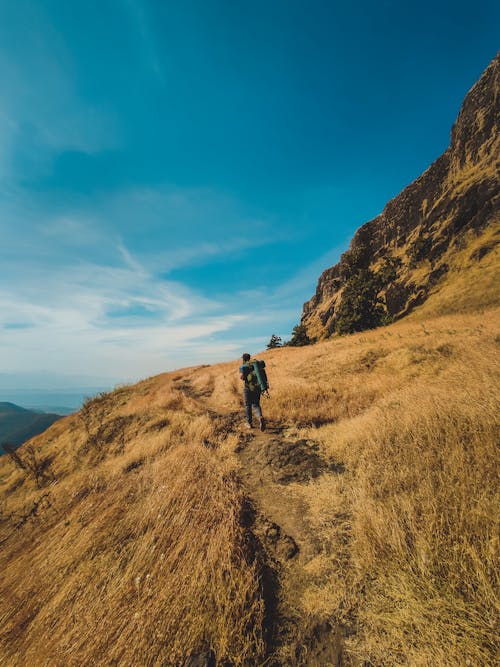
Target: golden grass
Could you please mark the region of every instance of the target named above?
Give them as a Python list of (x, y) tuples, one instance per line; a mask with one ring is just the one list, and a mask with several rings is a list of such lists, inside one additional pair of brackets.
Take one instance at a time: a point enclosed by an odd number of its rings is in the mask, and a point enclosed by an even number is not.
[[(322, 619), (337, 622), (350, 629), (344, 643), (346, 665), (365, 660), (378, 665), (494, 665), (497, 579), (498, 455), (498, 310), (461, 314), (423, 320), (409, 319), (386, 328), (324, 342), (305, 348), (284, 348), (263, 353), (271, 385), (271, 400), (262, 402), (267, 417), (282, 424), (284, 432), (319, 442), (323, 457), (340, 465), (310, 482), (290, 485), (290, 498), (300, 498), (320, 548), (302, 565), (300, 585), (295, 587), (292, 617), (305, 628)], [(235, 451), (239, 439), (224, 416), (242, 408), (237, 362), (164, 374), (111, 394), (99, 444), (89, 447), (82, 421), (71, 415), (33, 441), (41, 456), (49, 457), (52, 480), (40, 489), (5, 457), (0, 460), (0, 542), (0, 658), (6, 665), (176, 665), (189, 655), (211, 647), (219, 658), (240, 666), (264, 664), (263, 622), (265, 610), (258, 560), (241, 519), (244, 501)], [(283, 610), (299, 565), (283, 570)], [(28, 514), (45, 493), (35, 515)]]
[[(109, 442), (106, 453), (86, 449), (82, 460), (82, 435), (74, 418), (70, 429), (63, 432), (55, 447), (62, 451), (53, 465), (59, 482), (38, 491), (27, 479), (17, 493), (8, 495), (2, 521), (2, 597), (0, 621), (3, 665), (81, 665), (88, 664), (155, 665), (178, 664), (189, 654), (208, 648), (237, 665), (262, 654), (262, 603), (257, 565), (240, 518), (243, 500), (231, 462), (232, 440), (216, 434), (215, 422), (183, 396), (168, 395), (154, 380), (125, 405), (126, 412), (135, 414), (138, 425), (135, 439), (129, 432), (125, 449)], [(13, 526), (39, 496), (49, 492), (49, 504), (18, 528)], [(162, 401), (184, 405), (186, 412), (162, 410), (165, 428), (151, 408)], [(4, 488), (9, 488), (22, 471), (8, 470), (5, 458), (2, 467)], [(121, 403), (118, 396), (110, 396), (110, 406)]]
[[(436, 379), (397, 392), (362, 417), (361, 423), (346, 426), (335, 434), (333, 453), (345, 462), (353, 478), (347, 489), (343, 489), (343, 503), (347, 502), (351, 512), (350, 563), (341, 582), (335, 576), (336, 598), (344, 591), (345, 613), (354, 606), (363, 631), (352, 643), (352, 650), (379, 664), (460, 664), (464, 655), (475, 665), (488, 665), (494, 650), (495, 589), (494, 585), (496, 538), (495, 528), (496, 458), (495, 450), (498, 406), (493, 393), (498, 381), (483, 360), (483, 366), (464, 370), (456, 368)], [(362, 600), (352, 599), (352, 590), (364, 588)], [(327, 447), (333, 441), (325, 437)]]
[[(500, 277), (500, 245), (499, 241), (500, 233), (500, 220), (495, 220), (485, 232), (478, 236), (471, 233), (465, 239), (466, 247), (458, 252), (449, 251), (443, 259), (449, 266), (449, 274), (436, 285), (427, 301), (410, 315), (411, 318), (422, 319), (453, 313), (474, 312), (480, 308), (486, 309), (498, 306)], [(475, 253), (488, 250), (479, 262)]]
[[(331, 423), (307, 430), (304, 435), (321, 443), (326, 455), (346, 466), (346, 475), (326, 474), (309, 485), (292, 487), (309, 504), (311, 520), (324, 549), (307, 565), (311, 581), (303, 596), (303, 614), (310, 617), (332, 617), (357, 631), (345, 642), (348, 655), (379, 665), (493, 665), (496, 648), (498, 553), (498, 442), (499, 386), (497, 316), (489, 313), (480, 318), (460, 316), (436, 320), (418, 328), (408, 323), (323, 345), (333, 353), (329, 361), (321, 354), (323, 377), (302, 389), (300, 414), (307, 412)], [(329, 414), (319, 397), (329, 391), (332, 397)], [(305, 369), (310, 350), (298, 351)], [(348, 402), (343, 413), (338, 404), (338, 395)], [(283, 405), (279, 399), (273, 406), (281, 412)], [(355, 356), (358, 345), (364, 353)]]

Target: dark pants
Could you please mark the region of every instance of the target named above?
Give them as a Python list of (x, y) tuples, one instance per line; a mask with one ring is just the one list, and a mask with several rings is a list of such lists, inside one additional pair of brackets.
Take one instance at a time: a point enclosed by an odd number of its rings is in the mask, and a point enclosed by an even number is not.
[(251, 425), (252, 421), (252, 406), (258, 418), (262, 418), (262, 413), (260, 405), (260, 399), (261, 393), (260, 388), (252, 391), (246, 387), (244, 388), (245, 407), (247, 420)]

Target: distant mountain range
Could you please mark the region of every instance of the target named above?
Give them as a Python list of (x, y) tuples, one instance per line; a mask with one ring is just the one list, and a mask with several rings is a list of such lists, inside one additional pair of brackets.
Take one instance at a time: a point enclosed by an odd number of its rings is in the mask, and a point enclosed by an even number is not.
[(86, 397), (92, 396), (102, 391), (108, 391), (112, 388), (111, 386), (89, 387), (84, 387), (76, 386), (72, 388), (62, 389), (39, 389), (35, 388), (13, 389), (3, 389), (0, 381), (0, 402), (11, 402), (37, 412), (45, 412), (56, 413), (60, 415), (66, 415), (78, 410), (81, 406)]
[(62, 417), (61, 415), (50, 413), (44, 413), (26, 409), (9, 402), (0, 402), (0, 455), (5, 453), (3, 445), (7, 443), (17, 447), (30, 438), (43, 432), (53, 423)]

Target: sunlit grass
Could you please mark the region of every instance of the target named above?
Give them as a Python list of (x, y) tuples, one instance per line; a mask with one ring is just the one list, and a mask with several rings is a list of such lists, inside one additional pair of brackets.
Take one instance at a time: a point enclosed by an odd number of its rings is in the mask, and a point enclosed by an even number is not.
[[(262, 399), (266, 417), (289, 432), (318, 442), (324, 458), (341, 466), (306, 484), (292, 484), (289, 492), (303, 501), (321, 548), (305, 565), (297, 616), (306, 624), (328, 618), (349, 628), (344, 654), (379, 665), (491, 665), (494, 659), (498, 496), (496, 492), (498, 421), (498, 310), (479, 314), (404, 321), (392, 326), (299, 349), (286, 348), (263, 353), (271, 386), (271, 400)], [(241, 519), (245, 500), (238, 477), (237, 434), (218, 413), (242, 413), (238, 362), (163, 374), (109, 395), (102, 438), (90, 445), (83, 423), (75, 415), (64, 419), (33, 441), (40, 455), (49, 459), (53, 479), (42, 488), (4, 456), (0, 461), (1, 523), (0, 654), (5, 665), (176, 665), (189, 655), (211, 648), (219, 659), (252, 666), (264, 661), (263, 622), (265, 613), (259, 557)], [(29, 513), (44, 494), (48, 494), (34, 515)]]

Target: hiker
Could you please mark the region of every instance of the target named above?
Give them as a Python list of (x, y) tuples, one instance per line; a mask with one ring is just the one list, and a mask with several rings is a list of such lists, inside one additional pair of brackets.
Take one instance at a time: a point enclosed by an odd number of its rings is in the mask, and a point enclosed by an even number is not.
[(259, 419), (260, 430), (264, 432), (266, 425), (265, 420), (263, 416), (260, 404), (261, 390), (254, 369), (253, 365), (249, 363), (251, 358), (250, 354), (246, 353), (242, 355), (243, 364), (240, 368), (240, 378), (244, 383), (244, 393), (247, 427), (252, 429), (252, 408)]

